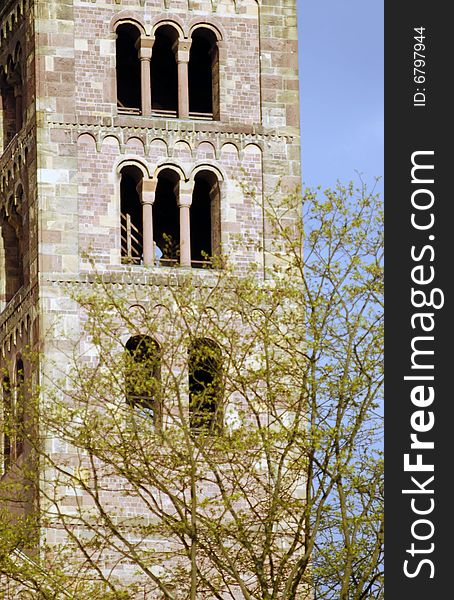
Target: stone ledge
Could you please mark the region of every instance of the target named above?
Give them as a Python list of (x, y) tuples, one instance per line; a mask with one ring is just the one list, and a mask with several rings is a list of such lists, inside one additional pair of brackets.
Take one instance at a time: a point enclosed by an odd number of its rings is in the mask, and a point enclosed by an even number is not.
[(94, 284), (103, 283), (115, 285), (156, 286), (178, 285), (179, 281), (186, 279), (190, 277), (194, 279), (194, 285), (198, 285), (199, 282), (204, 285), (217, 282), (219, 275), (219, 271), (213, 269), (208, 270), (198, 269), (155, 267), (146, 268), (144, 267), (133, 267), (126, 270), (110, 270), (104, 273), (93, 272), (83, 272), (79, 274), (56, 274), (54, 277), (52, 274), (42, 275), (40, 281), (40, 287), (45, 287), (46, 285), (61, 284), (89, 285)]
[(294, 138), (300, 136), (298, 128), (266, 128), (259, 124), (251, 125), (235, 125), (212, 121), (204, 123), (196, 121), (153, 119), (151, 126), (147, 126), (144, 119), (140, 117), (121, 119), (106, 117), (81, 117), (75, 122), (54, 121), (50, 117), (46, 122), (47, 127), (64, 127), (74, 129), (78, 129), (82, 132), (91, 127), (98, 132), (130, 131), (148, 133), (152, 135), (161, 134), (167, 135), (172, 134), (194, 134), (223, 135), (233, 137), (252, 137), (265, 139), (272, 138), (279, 138), (292, 142)]

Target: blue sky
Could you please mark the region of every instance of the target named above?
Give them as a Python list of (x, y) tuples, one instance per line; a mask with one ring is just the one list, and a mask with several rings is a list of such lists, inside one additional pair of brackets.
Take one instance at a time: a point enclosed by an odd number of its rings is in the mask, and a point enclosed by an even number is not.
[[(297, 0), (299, 27), (299, 53), (300, 77), (303, 185), (328, 187), (333, 185), (338, 179), (344, 183), (351, 180), (360, 182), (355, 171), (359, 171), (367, 183), (373, 183), (375, 175), (383, 177), (383, 0)], [(383, 192), (383, 179), (376, 190)]]

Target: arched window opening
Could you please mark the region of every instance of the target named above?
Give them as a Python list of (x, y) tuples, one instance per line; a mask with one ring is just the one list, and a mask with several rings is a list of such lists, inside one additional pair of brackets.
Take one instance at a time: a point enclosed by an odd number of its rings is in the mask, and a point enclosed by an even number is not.
[(144, 416), (151, 417), (156, 426), (161, 418), (160, 388), (161, 376), (161, 350), (159, 345), (153, 338), (143, 335), (138, 335), (130, 338), (126, 344), (127, 355), (126, 376), (126, 403), (137, 410)]
[(21, 130), (23, 123), (23, 91), (21, 65), (21, 52), (19, 47), (16, 53), (16, 61), (10, 56), (5, 67), (0, 70), (0, 152), (4, 151), (6, 147), (17, 133)]
[(24, 97), (23, 99), (24, 92), (22, 66), (22, 50), (20, 44), (17, 44), (14, 56), (14, 61), (11, 61), (10, 68), (10, 83), (12, 84), (14, 91), (15, 119), (15, 133), (18, 133), (22, 129), (24, 121)]
[(217, 343), (207, 337), (194, 340), (189, 349), (189, 404), (190, 426), (193, 431), (200, 432), (213, 432), (220, 429), (222, 425), (221, 396), (222, 387), (221, 374), (221, 351)]
[(116, 30), (117, 35), (116, 44), (116, 67), (117, 95), (118, 113), (141, 115), (141, 71), (140, 62), (138, 54), (137, 43), (140, 37), (140, 32), (137, 27), (129, 23), (122, 23)]
[(178, 39), (178, 33), (174, 27), (168, 25), (164, 25), (156, 30), (153, 47), (151, 65), (151, 81), (152, 109), (154, 114), (162, 116), (173, 117), (177, 117), (178, 107), (178, 69), (175, 56), (175, 44)]
[(198, 28), (193, 32), (188, 71), (189, 103), (189, 114), (191, 118), (208, 119), (219, 119), (219, 63), (217, 42), (215, 34), (210, 29), (202, 28)]
[(191, 265), (195, 268), (200, 268), (211, 264), (211, 257), (215, 256), (220, 254), (220, 202), (219, 183), (217, 177), (210, 171), (201, 171), (195, 176), (191, 210)]
[(154, 242), (156, 246), (156, 254), (157, 264), (164, 266), (173, 266), (179, 262), (180, 254), (179, 250), (180, 240), (179, 213), (177, 202), (177, 192), (179, 180), (178, 174), (174, 171), (169, 169), (165, 169), (159, 173), (158, 180), (153, 208), (153, 230)]
[(19, 238), (19, 249), (20, 285), (28, 286), (30, 277), (29, 270), (30, 255), (29, 248), (30, 241), (29, 236), (29, 221), (27, 208), (25, 205), (26, 201), (22, 184), (20, 184), (16, 191), (16, 197), (17, 207), (20, 207), (21, 213), (25, 216), (22, 218), (15, 209), (15, 217)]
[(120, 189), (121, 209), (121, 255), (123, 263), (141, 264), (143, 257), (143, 227), (142, 208), (140, 194), (137, 188), (143, 177), (143, 173), (138, 167), (132, 166), (127, 166), (122, 169), (121, 174)]
[(16, 117), (14, 91), (13, 88), (0, 80), (0, 118), (1, 140), (1, 146), (0, 150), (3, 152), (16, 133)]
[(22, 230), (22, 219), (14, 207), (7, 216), (4, 211), (0, 212), (0, 306), (5, 304), (10, 301), (15, 294), (24, 284), (23, 260), (21, 244)]
[(15, 423), (16, 427), (15, 454), (16, 458), (22, 454), (24, 447), (25, 417), (25, 397), (24, 374), (24, 365), (22, 359), (18, 359), (16, 365), (16, 387), (15, 410)]
[(10, 380), (8, 376), (4, 376), (2, 382), (2, 451), (3, 473), (9, 469), (12, 459), (11, 422), (12, 424), (12, 401)]

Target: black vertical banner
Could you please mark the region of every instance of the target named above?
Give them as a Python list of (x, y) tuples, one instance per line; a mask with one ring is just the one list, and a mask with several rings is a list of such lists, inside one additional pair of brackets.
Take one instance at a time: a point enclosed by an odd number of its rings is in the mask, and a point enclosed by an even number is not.
[(448, 16), (449, 3), (413, 1), (385, 2), (385, 345), (385, 388), (386, 562), (385, 579), (387, 600), (452, 598), (452, 547), (454, 536), (453, 516), (454, 398), (448, 379), (454, 371), (452, 281), (454, 274), (454, 191), (451, 179), (454, 175), (454, 128), (452, 88), (452, 25)]

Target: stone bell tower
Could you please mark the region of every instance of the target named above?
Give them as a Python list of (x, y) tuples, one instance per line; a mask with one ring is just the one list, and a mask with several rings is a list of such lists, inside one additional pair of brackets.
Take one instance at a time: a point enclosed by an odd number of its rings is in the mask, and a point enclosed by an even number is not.
[[(47, 359), (63, 364), (69, 339), (80, 334), (80, 316), (67, 299), (67, 282), (88, 282), (93, 270), (127, 286), (138, 278), (152, 286), (169, 269), (203, 270), (214, 266), (212, 256), (228, 256), (239, 274), (252, 262), (267, 263), (268, 230), (261, 204), (278, 187), (291, 190), (300, 184), (300, 159), (296, 0), (2, 0), (0, 8), (0, 362), (2, 381), (2, 417), (19, 423), (18, 433), (1, 433), (2, 478), (18, 479), (29, 449), (19, 426), (27, 427), (27, 392), (45, 376)], [(27, 357), (31, 348), (37, 350), (44, 359), (34, 371)], [(18, 510), (29, 510), (38, 499), (27, 496)], [(57, 331), (51, 327), (57, 318), (61, 324)]]

